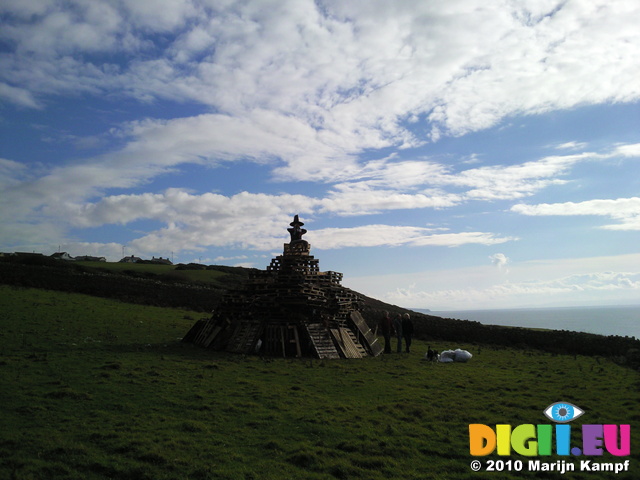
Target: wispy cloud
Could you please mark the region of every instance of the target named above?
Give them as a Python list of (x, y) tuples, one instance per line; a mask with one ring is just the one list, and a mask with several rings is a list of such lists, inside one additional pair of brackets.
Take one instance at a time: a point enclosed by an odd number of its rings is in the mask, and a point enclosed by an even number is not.
[(596, 295), (600, 301), (610, 296), (617, 296), (623, 292), (627, 301), (635, 299), (640, 292), (640, 274), (633, 272), (594, 272), (589, 274), (573, 275), (546, 281), (534, 281), (496, 284), (486, 288), (454, 289), (448, 290), (420, 291), (410, 288), (387, 293), (384, 298), (396, 304), (425, 308), (468, 309), (491, 305), (505, 307), (514, 307), (531, 305), (552, 304), (568, 295), (576, 302), (588, 303), (590, 295)]
[(636, 197), (630, 198), (608, 199), (599, 199), (580, 202), (569, 202), (550, 204), (538, 204), (534, 205), (518, 204), (511, 207), (511, 211), (525, 215), (534, 216), (583, 216), (587, 215), (608, 217), (620, 223), (605, 225), (600, 228), (611, 230), (640, 230), (640, 198)]
[(513, 237), (503, 237), (490, 233), (483, 232), (433, 233), (432, 229), (427, 228), (392, 226), (388, 225), (368, 225), (359, 227), (345, 228), (332, 228), (322, 229), (312, 232), (309, 236), (315, 246), (322, 249), (350, 247), (397, 246), (436, 246), (455, 247), (467, 244), (493, 245), (518, 240)]
[[(415, 308), (430, 308), (434, 310), (459, 310), (481, 308), (498, 308), (525, 307), (535, 305), (561, 305), (570, 298), (573, 305), (589, 305), (594, 298), (601, 302), (636, 302), (640, 291), (640, 273), (631, 268), (640, 261), (639, 254), (613, 256), (519, 262), (509, 261), (509, 274), (508, 279), (492, 266), (481, 266), (447, 270), (436, 270), (409, 274), (351, 278), (353, 288), (392, 303)], [(384, 288), (389, 285), (398, 285), (395, 289)], [(496, 257), (500, 262), (503, 257)]]
[[(343, 216), (371, 215), (387, 211), (417, 209), (446, 209), (467, 203), (517, 199), (533, 195), (549, 186), (565, 183), (564, 177), (579, 162), (606, 162), (618, 152), (633, 152), (621, 144), (613, 152), (597, 153), (589, 152), (547, 157), (515, 165), (496, 165), (472, 168), (455, 172), (452, 167), (432, 160), (375, 160), (359, 164), (353, 159), (343, 164), (307, 159), (329, 184), (324, 194), (317, 196), (244, 192), (231, 196), (210, 193), (192, 194), (180, 189), (171, 189), (158, 193), (104, 195), (104, 191), (142, 185), (155, 176), (189, 163), (203, 163), (212, 166), (245, 158), (262, 158), (268, 152), (281, 151), (281, 158), (302, 150), (296, 147), (290, 154), (288, 144), (275, 140), (281, 136), (265, 137), (253, 136), (263, 141), (244, 146), (230, 139), (243, 135), (240, 125), (219, 120), (220, 115), (203, 115), (182, 120), (137, 122), (128, 124), (121, 132), (132, 139), (120, 151), (103, 155), (72, 165), (57, 167), (40, 177), (30, 178), (21, 164), (6, 159), (0, 166), (0, 177), (4, 178), (3, 209), (2, 217), (14, 241), (22, 227), (32, 232), (44, 213), (56, 226), (55, 231), (62, 232), (66, 228), (83, 228), (114, 224), (127, 224), (140, 219), (152, 219), (165, 223), (167, 227), (134, 240), (138, 248), (151, 251), (169, 242), (177, 249), (200, 248), (213, 245), (248, 244), (241, 230), (253, 223), (265, 226), (256, 230), (267, 237), (280, 232), (273, 222), (280, 222), (293, 213), (312, 214), (328, 213)], [(588, 214), (606, 215), (623, 220), (621, 225), (606, 228), (637, 229), (637, 206), (634, 199), (614, 201), (595, 201), (579, 204), (533, 205), (517, 204), (511, 210), (526, 215)], [(465, 234), (459, 233), (455, 240), (421, 236), (406, 244), (411, 245), (445, 245), (459, 243)], [(502, 237), (498, 234), (481, 233), (472, 243), (492, 244)], [(273, 239), (259, 244), (266, 248), (275, 248)], [(86, 201), (97, 194), (103, 197), (94, 203)]]
[(0, 100), (10, 103), (13, 103), (22, 107), (38, 109), (42, 108), (42, 104), (26, 89), (6, 84), (7, 83), (0, 82)]
[[(631, 2), (577, 4), (561, 2), (526, 2), (515, 6), (492, 1), (479, 8), (476, 1), (460, 0), (441, 5), (375, 2), (347, 6), (340, 2), (284, 1), (227, 2), (213, 5), (189, 0), (158, 3), (149, 0), (119, 4), (104, 1), (43, 2), (28, 8), (13, 2), (4, 5), (5, 25), (0, 36), (16, 48), (2, 60), (5, 84), (28, 92), (34, 99), (44, 94), (83, 91), (118, 92), (143, 100), (163, 98), (201, 102), (233, 116), (243, 116), (259, 108), (302, 119), (329, 143), (336, 145), (356, 141), (361, 149), (422, 142), (401, 125), (406, 118), (426, 116), (434, 139), (442, 133), (457, 135), (492, 126), (508, 115), (535, 113), (582, 104), (639, 99), (635, 46), (638, 42), (635, 8)], [(153, 34), (163, 34), (165, 41), (152, 43)], [(144, 51), (144, 60), (134, 56)]]
[(570, 141), (572, 142), (567, 142), (560, 144), (554, 146), (555, 149), (562, 150), (579, 150), (587, 148), (588, 143), (584, 142), (580, 142)]

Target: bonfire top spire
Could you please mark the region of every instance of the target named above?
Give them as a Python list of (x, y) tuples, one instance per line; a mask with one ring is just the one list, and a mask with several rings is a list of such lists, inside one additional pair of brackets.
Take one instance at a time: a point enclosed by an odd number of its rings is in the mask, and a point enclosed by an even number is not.
[(308, 230), (300, 228), (305, 224), (299, 220), (299, 215), (295, 214), (293, 222), (289, 223), (292, 228), (287, 229), (291, 236), (291, 243), (299, 242), (303, 241), (302, 237)]

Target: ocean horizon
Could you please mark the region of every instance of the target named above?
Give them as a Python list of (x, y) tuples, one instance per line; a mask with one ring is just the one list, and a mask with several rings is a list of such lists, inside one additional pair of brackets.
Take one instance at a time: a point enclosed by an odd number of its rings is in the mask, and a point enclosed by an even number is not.
[(640, 305), (622, 305), (618, 306), (601, 306), (529, 308), (441, 311), (430, 311), (415, 309), (414, 310), (446, 318), (476, 321), (486, 325), (494, 325), (574, 331), (606, 335), (630, 336), (640, 340)]

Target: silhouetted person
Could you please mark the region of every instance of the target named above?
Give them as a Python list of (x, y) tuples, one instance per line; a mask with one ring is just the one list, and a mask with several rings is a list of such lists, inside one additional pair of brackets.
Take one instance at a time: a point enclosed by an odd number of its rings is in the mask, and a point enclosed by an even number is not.
[(391, 319), (389, 315), (389, 312), (385, 311), (381, 320), (380, 325), (381, 330), (385, 341), (384, 350), (384, 354), (391, 354), (391, 338), (393, 331), (393, 324)]
[(402, 334), (405, 341), (405, 345), (406, 353), (410, 353), (410, 350), (414, 328), (409, 314), (405, 313), (402, 320)]
[(393, 324), (397, 340), (397, 353), (402, 353), (403, 324), (402, 319), (400, 314), (394, 317)]

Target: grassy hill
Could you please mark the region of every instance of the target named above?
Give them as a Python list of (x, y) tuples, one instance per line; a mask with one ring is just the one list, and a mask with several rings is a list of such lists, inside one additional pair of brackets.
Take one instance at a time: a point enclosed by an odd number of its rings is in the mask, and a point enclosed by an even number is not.
[(0, 283), (19, 286), (41, 288), (77, 293), (81, 293), (133, 303), (169, 307), (182, 307), (203, 312), (211, 312), (226, 289), (233, 288), (246, 279), (250, 270), (222, 266), (170, 265), (93, 262), (66, 262), (40, 256), (7, 257), (0, 261)]
[[(440, 350), (451, 347), (467, 348), (475, 357), (467, 364), (432, 364), (420, 360), (427, 343), (417, 340), (413, 353), (346, 361), (267, 359), (210, 352), (178, 341), (201, 313), (191, 310), (132, 304), (75, 293), (0, 285), (0, 409), (0, 479), (133, 479), (137, 480), (198, 479), (370, 479), (508, 479), (515, 478), (614, 479), (640, 479), (640, 459), (637, 436), (640, 427), (640, 373), (593, 356), (556, 355), (528, 348), (511, 348), (431, 339), (431, 345)], [(467, 430), (470, 423), (498, 424), (549, 423), (541, 411), (558, 400), (570, 402), (585, 410), (584, 423), (630, 423), (632, 432), (631, 470), (613, 476), (612, 472), (578, 472), (555, 476), (546, 472), (472, 472)], [(586, 457), (552, 457), (534, 457), (551, 463), (561, 459), (577, 463)], [(625, 459), (607, 455), (591, 458), (598, 462), (621, 462)], [(527, 462), (526, 456), (502, 457)], [(573, 442), (581, 440), (576, 430)]]

